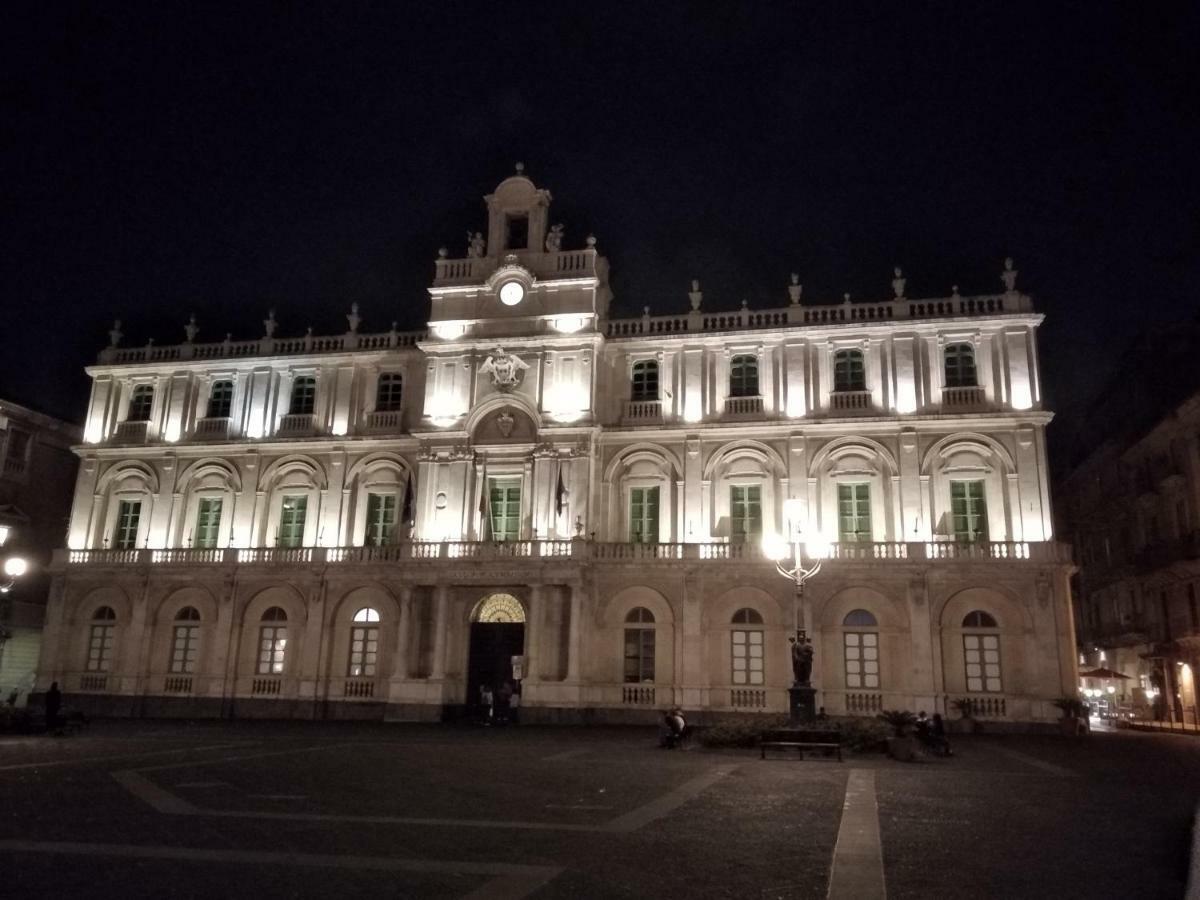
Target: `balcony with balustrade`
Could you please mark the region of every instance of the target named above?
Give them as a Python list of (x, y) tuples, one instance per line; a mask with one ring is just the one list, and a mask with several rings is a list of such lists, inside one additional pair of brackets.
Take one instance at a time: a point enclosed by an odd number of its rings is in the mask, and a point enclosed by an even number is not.
[(968, 411), (984, 409), (987, 405), (986, 395), (983, 386), (966, 386), (964, 387), (943, 387), (942, 392), (942, 408), (948, 411)]
[(872, 392), (866, 390), (850, 391), (835, 391), (830, 394), (829, 403), (829, 408), (832, 412), (842, 414), (870, 414), (873, 410)]
[(315, 417), (311, 414), (304, 413), (282, 415), (276, 433), (279, 437), (310, 437), (316, 433)]
[(232, 429), (232, 420), (228, 417), (207, 417), (201, 419), (197, 422), (192, 436), (194, 440), (202, 442), (218, 442), (228, 440)]
[[(407, 541), (384, 546), (136, 549), (57, 550), (51, 570), (64, 571), (80, 567), (137, 568), (162, 565), (208, 567), (331, 567), (409, 564), (461, 568), (465, 561), (487, 562), (512, 560), (629, 565), (639, 566), (678, 563), (769, 564), (759, 543), (626, 543), (579, 540), (451, 541)], [(940, 542), (852, 542), (830, 544), (826, 565), (991, 563), (998, 564), (1062, 564), (1071, 562), (1071, 546), (1057, 542), (1007, 542), (985, 541), (970, 543)]]
[(662, 404), (661, 400), (630, 400), (624, 402), (624, 412), (622, 418), (622, 425), (630, 426), (645, 425), (660, 425), (664, 422)]
[(730, 396), (725, 399), (724, 408), (726, 418), (737, 419), (754, 419), (763, 417), (764, 403), (762, 396)]
[(603, 262), (596, 250), (590, 248), (579, 250), (566, 250), (554, 252), (543, 252), (526, 249), (517, 249), (506, 252), (504, 260), (494, 257), (472, 257), (457, 259), (439, 258), (435, 263), (434, 287), (462, 284), (478, 284), (488, 279), (501, 264), (508, 264), (508, 257), (515, 257), (515, 262), (533, 273), (536, 278), (541, 281), (561, 279), (594, 278), (602, 275)]

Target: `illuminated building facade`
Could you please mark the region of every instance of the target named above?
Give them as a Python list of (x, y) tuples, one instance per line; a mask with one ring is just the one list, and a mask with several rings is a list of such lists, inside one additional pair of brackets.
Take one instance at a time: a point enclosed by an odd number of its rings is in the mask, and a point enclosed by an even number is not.
[(1054, 719), (1050, 700), (1072, 689), (1076, 675), (1067, 550), (1052, 539), (1036, 335), (1041, 320), (1007, 263), (997, 295), (910, 300), (898, 270), (886, 301), (808, 305), (795, 275), (776, 309), (708, 312), (694, 283), (687, 312), (611, 319), (608, 264), (591, 239), (569, 251), (550, 215), (551, 196), (518, 171), (487, 197), (488, 230), (469, 235), (466, 257), (436, 259), (428, 331), (361, 334), (356, 308), (343, 335), (276, 338), (273, 314), (261, 340), (196, 344), (193, 324), (183, 345), (121, 348), (119, 328), (96, 366), (68, 546), (59, 557), (41, 683), (56, 679), (85, 701), (120, 713), (430, 719), (471, 701), (482, 683), (518, 679), (525, 718), (637, 720), (668, 704), (705, 712), (786, 710), (792, 592), (761, 553), (762, 534), (781, 531), (784, 499), (799, 500), (805, 540), (831, 546), (823, 572), (809, 584), (803, 623), (817, 648), (813, 684), (829, 713), (872, 714), (883, 707), (940, 710), (967, 699), (979, 717), (1008, 721)]

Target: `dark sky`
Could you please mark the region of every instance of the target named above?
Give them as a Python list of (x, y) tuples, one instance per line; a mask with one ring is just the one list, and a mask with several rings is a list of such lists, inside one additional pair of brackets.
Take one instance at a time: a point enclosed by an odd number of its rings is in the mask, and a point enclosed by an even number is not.
[(179, 342), (189, 312), (196, 311), (203, 340), (258, 337), (267, 307), (277, 306), (282, 333), (341, 332), (349, 302), (359, 301), (369, 330), (422, 325), (437, 246), (462, 254), (466, 229), (484, 227), (482, 197), (522, 159), (535, 182), (551, 190), (571, 248), (593, 230), (613, 267), (618, 314), (684, 310), (689, 278), (702, 279), (708, 308), (782, 305), (789, 271), (801, 272), (807, 300), (887, 299), (892, 264), (904, 266), (913, 296), (996, 291), (1002, 257), (1011, 253), (1046, 320), (1042, 349), (1050, 405), (1070, 413), (1108, 375), (1106, 357), (1146, 324), (1192, 317), (1199, 280), (1200, 34), (1196, 4), (887, 4), (710, 4), (716, 11), (662, 3), (304, 4), (128, 3), (27, 4), (7, 8), (0, 64), (3, 68), (0, 296), (6, 316), (0, 394), (62, 416), (80, 419), (88, 386), (82, 368), (104, 344), (111, 319), (122, 317), (129, 344)]

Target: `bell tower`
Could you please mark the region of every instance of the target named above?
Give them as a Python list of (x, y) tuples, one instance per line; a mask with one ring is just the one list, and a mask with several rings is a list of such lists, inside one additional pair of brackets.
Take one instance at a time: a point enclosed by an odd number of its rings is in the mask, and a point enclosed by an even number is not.
[(548, 210), (552, 199), (549, 190), (538, 189), (524, 173), (524, 164), (516, 163), (516, 173), (503, 181), (494, 192), (485, 197), (489, 215), (487, 247), (489, 257), (503, 258), (507, 254), (521, 254), (527, 251), (542, 253), (548, 226)]

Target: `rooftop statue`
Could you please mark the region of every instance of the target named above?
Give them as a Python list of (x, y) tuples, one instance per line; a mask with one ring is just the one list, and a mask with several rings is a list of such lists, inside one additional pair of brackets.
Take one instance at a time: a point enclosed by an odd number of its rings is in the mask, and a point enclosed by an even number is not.
[(269, 311), (267, 319), (263, 320), (266, 338), (271, 338), (276, 330), (278, 324), (275, 317), (275, 311), (273, 307)]
[(195, 314), (191, 314), (188, 322), (184, 329), (187, 343), (192, 343), (199, 332), (199, 328), (197, 324)]
[(891, 283), (896, 299), (904, 299), (904, 293), (906, 284), (906, 280), (903, 276), (902, 271), (900, 267), (894, 267), (894, 277)]
[(359, 306), (357, 302), (351, 304), (351, 312), (346, 316), (351, 334), (357, 332), (362, 319), (359, 313)]
[(481, 258), (485, 256), (486, 252), (486, 242), (481, 232), (473, 232), (467, 231), (468, 239), (467, 258)]
[(562, 247), (562, 243), (564, 231), (564, 227), (561, 223), (552, 226), (547, 235), (545, 241), (545, 248), (547, 252), (560, 252)]
[(123, 337), (123, 333), (121, 330), (121, 320), (118, 319), (114, 321), (113, 328), (109, 331), (110, 345), (112, 347), (117, 347)]
[(1016, 279), (1019, 273), (1014, 267), (1013, 258), (1009, 257), (1004, 260), (1004, 270), (1000, 277), (1009, 293), (1015, 292), (1015, 287)]

